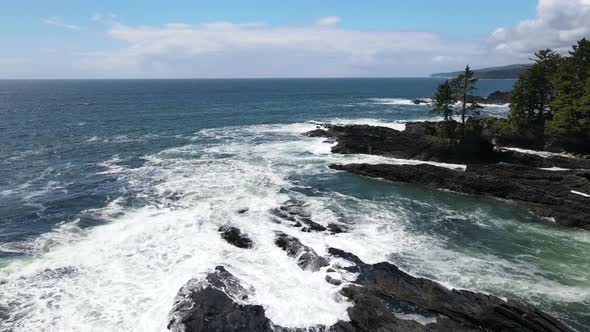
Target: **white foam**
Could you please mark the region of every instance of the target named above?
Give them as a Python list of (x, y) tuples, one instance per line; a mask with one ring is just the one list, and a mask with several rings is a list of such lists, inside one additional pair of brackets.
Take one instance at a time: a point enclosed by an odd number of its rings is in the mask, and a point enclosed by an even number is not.
[[(429, 106), (429, 104), (425, 104), (423, 103), (419, 104), (415, 104), (413, 99), (399, 98), (369, 98), (369, 102), (370, 101), (375, 104), (384, 105), (395, 105), (416, 106)], [(418, 98), (418, 99), (426, 101), (429, 103), (432, 101), (430, 98)]]
[(590, 198), (590, 194), (585, 193), (573, 190), (570, 191), (570, 192), (577, 195), (585, 197)]
[(566, 157), (571, 158), (576, 158), (573, 155), (565, 153), (557, 153), (545, 151), (542, 151), (526, 149), (513, 147), (499, 147), (500, 150), (506, 150), (518, 152), (520, 153), (536, 155), (546, 158), (554, 156)]
[[(507, 285), (522, 297), (549, 296), (554, 299), (576, 302), (590, 299), (590, 291), (585, 287), (563, 285), (544, 278), (536, 266), (516, 263), (501, 257), (458, 251), (448, 246), (446, 238), (414, 231), (410, 218), (416, 213), (411, 207), (418, 203), (399, 196), (388, 199), (371, 200), (335, 192), (323, 193), (309, 197), (290, 190), (303, 184), (296, 178), (312, 176), (330, 177), (336, 174), (327, 165), (340, 162), (397, 163), (416, 163), (420, 162), (365, 155), (339, 155), (328, 153), (331, 145), (320, 138), (306, 138), (301, 133), (315, 128), (314, 122), (289, 125), (264, 125), (210, 129), (198, 132), (191, 144), (145, 156), (146, 161), (141, 167), (117, 169), (112, 175), (128, 185), (127, 190), (142, 199), (146, 206), (126, 207), (124, 199), (111, 202), (106, 208), (93, 211), (110, 223), (89, 229), (80, 229), (76, 222), (66, 223), (53, 232), (40, 237), (33, 244), (36, 254), (35, 258), (14, 262), (0, 270), (1, 305), (9, 306), (11, 318), (0, 323), (0, 328), (18, 331), (44, 330), (59, 331), (160, 331), (166, 329), (167, 315), (178, 289), (192, 277), (203, 277), (217, 265), (222, 265), (256, 291), (250, 302), (263, 305), (268, 316), (277, 324), (289, 327), (304, 327), (319, 324), (330, 325), (340, 319), (346, 319), (349, 305), (338, 293), (339, 288), (324, 281), (325, 270), (317, 272), (302, 271), (285, 253), (274, 245), (274, 231), (281, 231), (295, 236), (322, 255), (327, 255), (327, 247), (337, 247), (353, 252), (368, 263), (383, 261), (392, 255), (412, 262), (405, 267), (412, 273), (422, 275), (429, 273), (448, 286), (476, 289), (504, 289)], [(350, 232), (340, 234), (308, 233), (274, 222), (269, 210), (279, 206), (289, 199), (300, 199), (315, 221), (325, 225), (331, 222), (347, 222)], [(222, 240), (217, 232), (219, 225), (232, 224), (251, 236), (255, 244), (253, 249), (245, 250), (234, 247)], [(39, 272), (73, 266), (77, 271), (60, 277), (40, 278)], [(582, 237), (573, 239), (571, 234), (551, 229), (553, 236), (564, 236), (563, 241), (589, 241)], [(113, 157), (105, 166), (116, 164), (119, 158)], [(237, 214), (237, 209), (248, 208), (247, 213)], [(352, 280), (355, 275), (343, 275), (344, 280)], [(446, 165), (455, 168), (464, 165)]]

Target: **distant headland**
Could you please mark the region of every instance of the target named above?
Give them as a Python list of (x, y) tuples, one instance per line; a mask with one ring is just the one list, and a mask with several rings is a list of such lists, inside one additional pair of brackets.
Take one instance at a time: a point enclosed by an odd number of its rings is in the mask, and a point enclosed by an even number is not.
[[(492, 67), (473, 70), (476, 78), (485, 79), (516, 79), (526, 70), (529, 65), (525, 64), (514, 64), (512, 65), (503, 66), (497, 67)], [(437, 73), (431, 74), (430, 77), (443, 78), (450, 78), (455, 77), (462, 73), (462, 71), (455, 71), (457, 72)]]

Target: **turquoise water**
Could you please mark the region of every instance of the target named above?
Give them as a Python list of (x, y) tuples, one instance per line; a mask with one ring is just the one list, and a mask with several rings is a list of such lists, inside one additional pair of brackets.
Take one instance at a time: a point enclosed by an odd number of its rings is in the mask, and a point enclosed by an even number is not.
[[(119, 331), (165, 331), (167, 313), (178, 288), (191, 277), (200, 276), (221, 263), (257, 291), (252, 301), (264, 305), (270, 318), (280, 325), (296, 327), (327, 324), (346, 317), (346, 303), (339, 297), (337, 287), (323, 282), (324, 274), (302, 271), (272, 243), (274, 230), (290, 233), (323, 255), (329, 245), (352, 251), (370, 263), (388, 259), (409, 272), (437, 280), (445, 285), (522, 298), (556, 315), (582, 331), (590, 325), (587, 307), (590, 303), (590, 239), (587, 233), (548, 225), (526, 211), (496, 201), (363, 178), (327, 169), (333, 162), (408, 162), (372, 156), (331, 155), (329, 141), (302, 136), (318, 122), (382, 124), (403, 130), (403, 121), (435, 118), (425, 105), (412, 105), (410, 99), (429, 97), (438, 81), (434, 79), (297, 79), (285, 80), (41, 81), (0, 81), (0, 320), (0, 330)], [(270, 210), (292, 200), (300, 201), (317, 223), (338, 222), (348, 224), (350, 232), (342, 234), (305, 233), (273, 222)], [(227, 244), (217, 235), (218, 226), (230, 223), (250, 234), (257, 246), (247, 252)], [(488, 80), (480, 82), (480, 94), (509, 88), (514, 81)], [(506, 105), (484, 108), (483, 114), (502, 116), (508, 111)], [(245, 215), (235, 212), (247, 208)]]

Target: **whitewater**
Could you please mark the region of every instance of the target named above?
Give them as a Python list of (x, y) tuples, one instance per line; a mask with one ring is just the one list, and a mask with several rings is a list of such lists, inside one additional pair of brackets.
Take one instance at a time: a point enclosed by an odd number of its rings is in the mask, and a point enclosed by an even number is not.
[[(344, 162), (389, 163), (416, 163), (373, 156), (330, 154), (331, 143), (318, 138), (305, 138), (302, 134), (315, 128), (314, 122), (288, 125), (264, 125), (201, 130), (192, 139), (194, 143), (145, 156), (146, 163), (140, 168), (127, 168), (117, 165), (117, 160), (104, 164), (105, 172), (128, 184), (130, 190), (147, 203), (137, 208), (125, 206), (122, 198), (94, 212), (110, 220), (109, 224), (86, 230), (79, 229), (74, 222), (66, 223), (35, 241), (36, 258), (14, 263), (1, 271), (2, 305), (10, 308), (9, 318), (2, 323), (4, 328), (19, 331), (41, 330), (56, 331), (166, 331), (167, 317), (175, 293), (189, 278), (203, 276), (217, 265), (223, 265), (256, 291), (251, 303), (263, 305), (270, 320), (285, 327), (302, 327), (320, 324), (329, 325), (347, 317), (346, 310), (349, 305), (338, 293), (339, 288), (324, 281), (325, 272), (303, 271), (273, 243), (275, 230), (291, 234), (324, 256), (328, 247), (344, 248), (373, 263), (397, 257), (411, 258), (410, 272), (434, 277), (448, 286), (503, 290), (509, 284), (510, 291), (532, 299), (544, 296), (562, 302), (582, 302), (590, 300), (588, 288), (562, 285), (539, 276), (540, 272), (525, 259), (512, 261), (484, 253), (457, 252), (446, 245), (444, 239), (412, 232), (408, 215), (412, 213), (400, 196), (393, 201), (369, 200), (342, 193), (319, 190), (307, 186), (303, 177), (319, 178), (333, 176), (327, 164)], [(315, 221), (325, 225), (331, 222), (348, 225), (352, 231), (340, 234), (307, 233), (273, 222), (271, 210), (290, 200), (302, 201)], [(250, 234), (256, 244), (253, 250), (244, 250), (229, 245), (218, 234), (219, 225), (233, 225)], [(470, 223), (481, 223), (482, 215), (468, 216), (459, 214), (454, 217)], [(555, 236), (567, 237), (586, 245), (588, 238), (556, 232)], [(483, 228), (505, 226), (501, 220), (491, 220), (495, 225), (478, 225)], [(241, 209), (248, 209), (243, 215), (236, 212)], [(535, 228), (524, 224), (516, 228)]]
[[(586, 308), (590, 305), (590, 238), (586, 233), (547, 225), (527, 211), (485, 198), (425, 189), (341, 173), (327, 168), (332, 163), (416, 164), (423, 162), (368, 155), (343, 155), (330, 153), (335, 141), (303, 135), (323, 123), (380, 125), (403, 131), (407, 121), (437, 120), (424, 105), (412, 105), (412, 98), (428, 96), (437, 80), (407, 80), (384, 80), (185, 82), (67, 82), (62, 96), (54, 97), (55, 89), (36, 86), (14, 102), (18, 112), (0, 103), (0, 115), (9, 129), (0, 133), (2, 143), (0, 196), (0, 331), (165, 331), (174, 296), (190, 278), (202, 278), (220, 264), (254, 291), (247, 303), (262, 305), (269, 319), (284, 327), (306, 327), (346, 320), (349, 303), (339, 293), (340, 288), (325, 281), (327, 266), (316, 272), (304, 271), (274, 243), (276, 230), (292, 235), (323, 256), (331, 246), (354, 253), (367, 263), (390, 261), (409, 273), (434, 280), (446, 286), (524, 299), (580, 330), (590, 323)], [(348, 228), (345, 233), (307, 232), (277, 222), (271, 210), (292, 203), (300, 204), (313, 221), (325, 226), (333, 222)], [(255, 247), (247, 250), (234, 247), (221, 238), (218, 229), (224, 225), (235, 226), (252, 238)], [(483, 109), (486, 114), (506, 115), (505, 105)], [(34, 107), (48, 102), (51, 118)], [(24, 124), (36, 128), (29, 138), (23, 136)], [(465, 165), (432, 163), (455, 169), (465, 169)], [(350, 281), (355, 275), (337, 276)]]

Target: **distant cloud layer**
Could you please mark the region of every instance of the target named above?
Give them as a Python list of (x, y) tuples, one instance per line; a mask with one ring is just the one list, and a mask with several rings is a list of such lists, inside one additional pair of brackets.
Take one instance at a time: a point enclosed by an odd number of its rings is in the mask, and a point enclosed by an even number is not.
[[(121, 45), (111, 49), (88, 52), (63, 53), (63, 62), (58, 64), (66, 76), (91, 77), (303, 77), (348, 76), (407, 76), (426, 75), (432, 72), (458, 69), (468, 63), (476, 67), (526, 62), (537, 49), (552, 48), (565, 53), (577, 39), (590, 36), (590, 0), (539, 0), (535, 17), (519, 22), (512, 26), (500, 27), (481, 40), (456, 40), (436, 33), (416, 31), (382, 31), (342, 28), (343, 18), (336, 16), (319, 17), (303, 25), (270, 25), (264, 22), (214, 22), (194, 24), (187, 22), (176, 22), (155, 26), (136, 26), (122, 23), (116, 15), (98, 13), (91, 16), (90, 21), (108, 26), (108, 38)], [(70, 30), (82, 30), (80, 26), (66, 23), (62, 17), (56, 16), (43, 19), (43, 23)]]
[(446, 39), (437, 34), (427, 32), (370, 31), (352, 30), (338, 27), (339, 16), (321, 17), (311, 24), (300, 26), (273, 26), (260, 22), (239, 23), (225, 22), (214, 22), (194, 25), (179, 23), (172, 23), (161, 26), (139, 27), (117, 24), (113, 25), (109, 33), (112, 38), (126, 43), (127, 47), (113, 51), (89, 53), (82, 65), (97, 70), (122, 72), (132, 70), (156, 75), (222, 77), (266, 76), (312, 76), (411, 75), (417, 66), (439, 66), (442, 59), (463, 63), (465, 54), (473, 54), (478, 51), (473, 44)]

